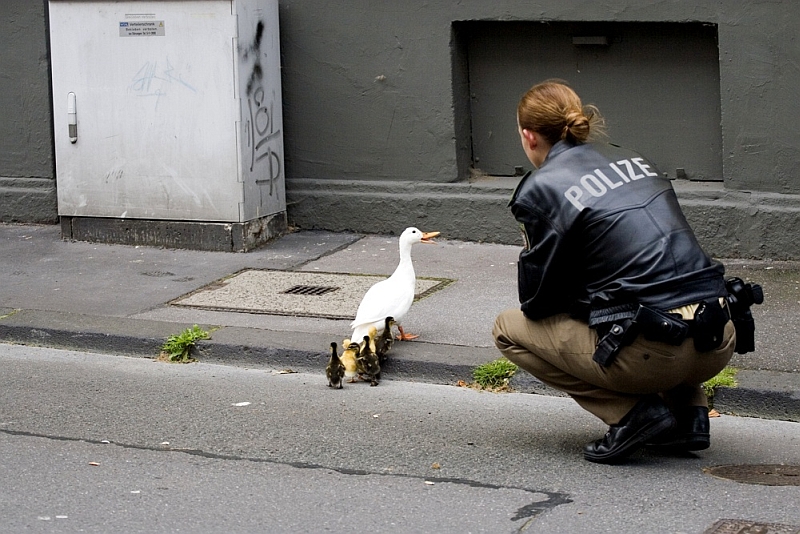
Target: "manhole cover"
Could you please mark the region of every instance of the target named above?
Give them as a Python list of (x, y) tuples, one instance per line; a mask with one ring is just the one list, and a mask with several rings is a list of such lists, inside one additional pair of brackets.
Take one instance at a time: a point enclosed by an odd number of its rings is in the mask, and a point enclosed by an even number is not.
[(731, 480), (742, 483), (775, 486), (800, 486), (800, 466), (794, 465), (772, 464), (762, 464), (760, 465), (727, 465), (704, 468), (703, 471), (707, 474), (717, 477)]
[(702, 534), (800, 534), (800, 528), (790, 525), (771, 523), (763, 523), (741, 520), (725, 519), (718, 521)]
[[(334, 273), (255, 270), (243, 271), (225, 279), (214, 282), (190, 294), (172, 301), (172, 305), (224, 311), (300, 316), (340, 319), (353, 319), (363, 296), (372, 285), (389, 276)], [(454, 282), (450, 279), (418, 277), (416, 281), (416, 301)]]

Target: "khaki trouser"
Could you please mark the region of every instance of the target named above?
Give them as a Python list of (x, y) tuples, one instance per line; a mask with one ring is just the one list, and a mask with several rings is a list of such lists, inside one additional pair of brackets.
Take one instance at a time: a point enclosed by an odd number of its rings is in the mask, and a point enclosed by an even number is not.
[(507, 358), (536, 377), (544, 383), (568, 394), (583, 407), (609, 425), (617, 424), (634, 406), (641, 397), (647, 394), (661, 393), (671, 410), (687, 406), (708, 406), (701, 384), (719, 373), (731, 359), (735, 345), (735, 333), (733, 323), (729, 321), (725, 328), (723, 344), (713, 351), (700, 353), (695, 350), (692, 339), (687, 339), (680, 347), (649, 341), (640, 336), (630, 345), (622, 348), (613, 363), (605, 368), (591, 360), (598, 338), (595, 330), (565, 314), (561, 314), (535, 321), (527, 319), (520, 310), (507, 310), (497, 317), (493, 331), (496, 345)]

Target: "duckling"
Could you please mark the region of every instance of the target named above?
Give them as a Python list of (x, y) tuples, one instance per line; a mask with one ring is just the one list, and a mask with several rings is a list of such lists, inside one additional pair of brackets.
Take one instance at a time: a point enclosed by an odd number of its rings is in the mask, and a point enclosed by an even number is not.
[(378, 334), (376, 326), (370, 326), (368, 330), (368, 335), (364, 337), (369, 339), (369, 343), (368, 344), (370, 349), (373, 353), (377, 353), (377, 349), (376, 346)]
[(409, 227), (404, 230), (399, 239), (400, 262), (390, 277), (371, 286), (363, 298), (358, 308), (355, 319), (350, 325), (353, 330), (352, 339), (362, 339), (364, 335), (368, 335), (369, 326), (373, 324), (380, 334), (385, 326), (385, 318), (390, 316), (394, 318), (400, 332), (398, 339), (405, 340), (414, 339), (419, 336), (404, 332), (400, 323), (402, 318), (409, 310), (413, 302), (416, 289), (416, 278), (411, 256), (411, 248), (416, 243), (435, 243), (431, 239), (439, 235), (439, 232), (424, 233), (415, 227)]
[(378, 355), (381, 365), (383, 365), (388, 355), (388, 353), (392, 346), (394, 339), (392, 332), (392, 326), (395, 324), (394, 317), (386, 317), (383, 331), (376, 342), (376, 352)]
[(326, 375), (328, 379), (328, 386), (334, 388), (339, 389), (343, 388), (342, 382), (345, 372), (345, 368), (337, 352), (337, 342), (331, 342), (331, 354), (329, 362), (326, 368)]
[(341, 361), (344, 367), (344, 377), (349, 379), (347, 383), (355, 383), (358, 379), (358, 365), (357, 361), (359, 354), (359, 346), (357, 343), (353, 343), (350, 339), (343, 339), (343, 346), (344, 350), (340, 358)]
[(363, 374), (369, 377), (371, 386), (377, 386), (380, 379), (380, 365), (378, 356), (374, 350), (374, 341), (368, 336), (364, 336), (360, 348), (360, 352), (358, 358), (359, 367)]
[(359, 356), (357, 359), (357, 371), (360, 379), (364, 377), (361, 375), (367, 374), (363, 366), (363, 359), (360, 357), (366, 350), (376, 354), (376, 342), (377, 330), (374, 326), (370, 326), (368, 336), (364, 336), (362, 341), (359, 345)]

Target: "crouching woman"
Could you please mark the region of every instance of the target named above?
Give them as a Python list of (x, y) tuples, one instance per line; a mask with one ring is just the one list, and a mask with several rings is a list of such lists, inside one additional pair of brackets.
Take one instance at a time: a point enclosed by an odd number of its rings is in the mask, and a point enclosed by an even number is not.
[(522, 148), (536, 170), (523, 176), (509, 204), (526, 240), (518, 262), (519, 309), (504, 311), (496, 320), (493, 331), (497, 348), (508, 358), (546, 384), (569, 394), (578, 404), (610, 426), (605, 436), (584, 446), (584, 459), (600, 463), (618, 463), (646, 444), (683, 450), (703, 450), (710, 445), (707, 399), (700, 385), (723, 369), (734, 353), (735, 331), (727, 306), (723, 265), (709, 258), (699, 245), (680, 208), (670, 181), (659, 174), (654, 165), (638, 153), (607, 143), (589, 142), (600, 125), (599, 113), (591, 106), (584, 107), (578, 95), (562, 81), (546, 81), (531, 88), (521, 99), (517, 108), (518, 130)]

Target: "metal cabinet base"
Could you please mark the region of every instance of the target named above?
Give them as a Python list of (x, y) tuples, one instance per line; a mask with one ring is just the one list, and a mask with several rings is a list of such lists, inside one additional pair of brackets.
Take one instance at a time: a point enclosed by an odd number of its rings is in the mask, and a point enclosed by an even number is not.
[(154, 246), (167, 248), (225, 252), (248, 252), (287, 232), (287, 220), (285, 212), (276, 214), (240, 223), (182, 221), (63, 216), (60, 218), (62, 239), (70, 240), (131, 245)]

